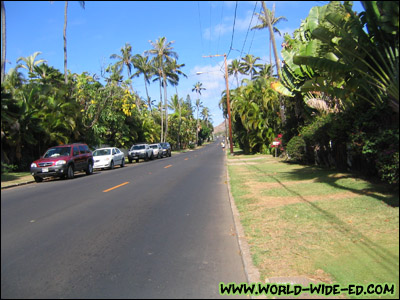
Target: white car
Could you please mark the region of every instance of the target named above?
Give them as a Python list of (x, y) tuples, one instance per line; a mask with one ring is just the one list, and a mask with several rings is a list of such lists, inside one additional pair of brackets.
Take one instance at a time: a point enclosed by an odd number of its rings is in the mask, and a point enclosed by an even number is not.
[(125, 162), (125, 157), (123, 152), (117, 148), (115, 147), (108, 147), (106, 148), (100, 148), (93, 151), (93, 157), (94, 163), (93, 168), (96, 169), (100, 169), (104, 168), (113, 169), (115, 165), (119, 165), (124, 168)]
[(158, 143), (155, 144), (150, 144), (149, 147), (154, 150), (153, 151), (154, 157), (161, 158), (162, 158), (163, 153), (163, 149), (161, 145)]

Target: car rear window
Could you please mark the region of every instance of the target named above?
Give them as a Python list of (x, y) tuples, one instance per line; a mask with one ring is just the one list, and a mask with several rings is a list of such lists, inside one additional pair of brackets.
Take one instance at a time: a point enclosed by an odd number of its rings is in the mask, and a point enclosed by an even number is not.
[(132, 147), (132, 150), (140, 150), (145, 149), (145, 145), (136, 145)]
[(97, 156), (110, 155), (110, 149), (98, 149), (100, 150), (96, 150), (93, 152), (93, 156)]

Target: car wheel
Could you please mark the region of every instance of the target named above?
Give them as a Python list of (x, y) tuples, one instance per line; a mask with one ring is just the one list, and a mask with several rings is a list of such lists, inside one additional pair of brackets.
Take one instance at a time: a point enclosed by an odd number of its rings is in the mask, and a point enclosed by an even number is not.
[(34, 176), (34, 178), (35, 182), (39, 183), (43, 181), (43, 178), (36, 176)]
[(91, 175), (93, 172), (93, 164), (90, 162), (89, 161), (88, 166), (86, 172), (87, 175)]
[(114, 167), (114, 163), (115, 162), (111, 161), (109, 169), (112, 170)]
[(124, 167), (125, 163), (125, 157), (124, 157), (121, 162), (121, 167)]
[(152, 152), (150, 159), (153, 160), (154, 160), (154, 154)]
[(73, 179), (74, 177), (74, 169), (73, 165), (69, 165), (67, 171), (67, 179)]
[(170, 153), (169, 151), (169, 157), (173, 156), (172, 155), (171, 151)]

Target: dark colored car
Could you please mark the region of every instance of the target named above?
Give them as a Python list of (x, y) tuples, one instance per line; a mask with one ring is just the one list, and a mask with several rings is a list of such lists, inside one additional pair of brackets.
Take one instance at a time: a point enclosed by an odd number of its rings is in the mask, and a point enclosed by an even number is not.
[(74, 178), (74, 172), (79, 171), (85, 171), (87, 175), (93, 174), (93, 158), (92, 153), (87, 145), (82, 143), (73, 143), (75, 144), (70, 144), (52, 147), (48, 149), (42, 157), (31, 164), (30, 171), (36, 182), (40, 182), (47, 177), (58, 177), (71, 179)]
[(166, 142), (167, 143), (160, 143), (160, 144), (163, 149), (163, 156), (167, 157), (167, 156), (171, 157), (171, 148), (170, 144)]

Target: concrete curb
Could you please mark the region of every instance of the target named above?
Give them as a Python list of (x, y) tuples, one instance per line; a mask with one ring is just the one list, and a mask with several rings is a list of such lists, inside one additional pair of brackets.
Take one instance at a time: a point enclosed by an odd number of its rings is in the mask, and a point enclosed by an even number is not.
[(245, 271), (248, 283), (260, 283), (260, 274), (257, 268), (253, 264), (250, 252), (250, 248), (247, 242), (243, 228), (240, 222), (240, 216), (232, 195), (230, 187), (230, 179), (228, 170), (227, 159), (226, 154), (225, 156), (226, 176), (228, 193), (234, 221), (235, 229), (238, 238), (238, 242)]
[(29, 184), (32, 183), (36, 182), (34, 181), (28, 181), (26, 182), (16, 183), (5, 186), (1, 186), (1, 190), (10, 188)]

